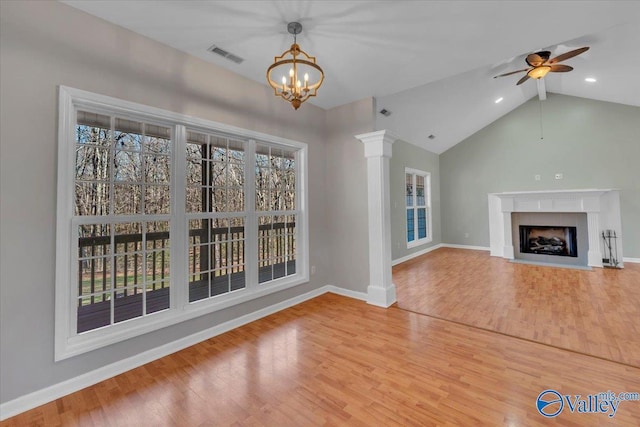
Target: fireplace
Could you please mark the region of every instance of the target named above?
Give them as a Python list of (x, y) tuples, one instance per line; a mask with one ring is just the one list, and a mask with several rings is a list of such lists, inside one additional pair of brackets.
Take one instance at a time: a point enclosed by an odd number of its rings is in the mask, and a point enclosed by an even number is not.
[(551, 226), (529, 225), (519, 225), (520, 243), (520, 252), (525, 253), (569, 257), (578, 257), (577, 234), (577, 228), (572, 226)]
[[(492, 193), (488, 194), (490, 247), (491, 255), (511, 259), (519, 258), (536, 262), (542, 262), (599, 267), (603, 267), (603, 260), (601, 230), (616, 230), (618, 236), (623, 236), (620, 209), (620, 195), (618, 190), (608, 189), (586, 189), (584, 190), (559, 190)], [(569, 226), (577, 226), (578, 257), (566, 256), (561, 257), (552, 255), (521, 252), (519, 225), (536, 224), (547, 226), (558, 226), (562, 228)], [(570, 222), (550, 217), (541, 220), (537, 218), (519, 218), (517, 226), (512, 221), (512, 215), (530, 213), (550, 214), (579, 213), (584, 217), (578, 222), (574, 221)], [(619, 259), (624, 259), (623, 252), (622, 237), (614, 240)], [(623, 268), (622, 261), (618, 267)]]

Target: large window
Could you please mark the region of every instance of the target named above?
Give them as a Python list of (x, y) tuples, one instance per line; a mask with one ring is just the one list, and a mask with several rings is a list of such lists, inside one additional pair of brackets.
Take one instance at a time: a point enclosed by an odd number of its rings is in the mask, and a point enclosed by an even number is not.
[(258, 217), (259, 240), (258, 244), (259, 282), (264, 283), (278, 278), (295, 274), (296, 270), (296, 218), (298, 214), (296, 207), (296, 167), (295, 152), (289, 149), (276, 148), (265, 145), (259, 145), (256, 155), (255, 169), (256, 173), (255, 185), (256, 191), (255, 200)]
[(410, 248), (432, 241), (431, 232), (431, 225), (430, 174), (422, 171), (406, 168), (405, 173), (406, 214), (407, 236), (407, 247)]
[(306, 145), (61, 86), (58, 185), (58, 226), (56, 292), (56, 360), (61, 359), (308, 281), (308, 251), (306, 197)]
[(169, 260), (171, 159), (171, 128), (129, 120), (113, 115), (98, 114), (80, 110), (76, 112), (74, 169), (75, 173), (72, 227), (77, 233), (77, 306), (76, 317), (78, 333), (106, 326), (169, 308), (170, 265)]
[(213, 297), (246, 288), (245, 249), (245, 143), (241, 140), (187, 129), (186, 159), (187, 167), (186, 207), (189, 239), (189, 302)]

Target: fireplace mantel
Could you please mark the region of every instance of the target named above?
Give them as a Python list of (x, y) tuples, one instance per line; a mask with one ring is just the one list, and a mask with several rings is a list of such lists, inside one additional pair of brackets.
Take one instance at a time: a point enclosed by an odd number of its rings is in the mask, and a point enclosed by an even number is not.
[(510, 259), (514, 258), (511, 217), (511, 212), (539, 212), (570, 213), (581, 212), (587, 214), (589, 248), (588, 253), (588, 266), (602, 267), (601, 231), (608, 229), (615, 230), (620, 237), (616, 242), (621, 268), (623, 259), (622, 248), (622, 239), (619, 191), (614, 189), (585, 189), (583, 190), (561, 190), (490, 193), (488, 197), (490, 230), (490, 245), (491, 255)]

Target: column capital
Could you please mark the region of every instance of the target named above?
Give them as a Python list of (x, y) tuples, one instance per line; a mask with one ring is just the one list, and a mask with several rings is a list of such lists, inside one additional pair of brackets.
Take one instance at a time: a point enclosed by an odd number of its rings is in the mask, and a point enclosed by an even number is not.
[(365, 157), (386, 157), (390, 158), (392, 155), (392, 145), (398, 138), (390, 133), (386, 130), (382, 130), (358, 135), (354, 136), (365, 144)]

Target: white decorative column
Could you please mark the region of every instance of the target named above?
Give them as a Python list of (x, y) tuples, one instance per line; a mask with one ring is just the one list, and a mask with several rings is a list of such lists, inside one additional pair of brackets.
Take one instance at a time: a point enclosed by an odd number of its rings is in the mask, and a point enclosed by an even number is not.
[(515, 255), (514, 251), (512, 235), (512, 221), (511, 214), (514, 210), (514, 199), (501, 199), (501, 210), (503, 213), (504, 244), (503, 249), (503, 257), (509, 259), (514, 259)]
[(368, 193), (369, 247), (369, 263), (370, 281), (367, 291), (367, 303), (383, 307), (388, 307), (396, 301), (395, 286), (392, 282), (391, 257), (390, 202), (390, 159), (392, 155), (392, 145), (397, 138), (383, 130), (354, 136), (364, 143), (364, 152), (367, 159)]
[(599, 267), (603, 267), (602, 256), (600, 249), (600, 220), (598, 212), (587, 212), (587, 219), (589, 232), (588, 235), (589, 244), (588, 255), (588, 266)]

